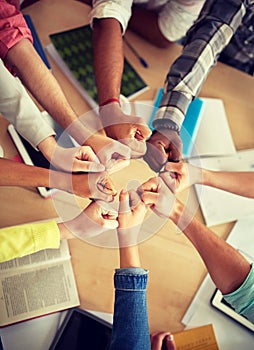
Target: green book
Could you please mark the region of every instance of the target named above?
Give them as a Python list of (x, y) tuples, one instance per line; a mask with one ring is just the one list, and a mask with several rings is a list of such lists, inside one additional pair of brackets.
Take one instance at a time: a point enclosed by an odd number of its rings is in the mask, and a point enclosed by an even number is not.
[[(76, 87), (92, 108), (98, 106), (98, 98), (94, 72), (93, 61), (92, 30), (88, 24), (87, 25), (73, 29), (49, 35), (52, 43), (47, 46), (47, 51), (55, 62), (63, 71)], [(147, 84), (125, 58), (124, 61), (124, 70), (122, 78), (121, 90), (121, 94), (128, 98), (132, 98), (143, 91), (148, 88)]]

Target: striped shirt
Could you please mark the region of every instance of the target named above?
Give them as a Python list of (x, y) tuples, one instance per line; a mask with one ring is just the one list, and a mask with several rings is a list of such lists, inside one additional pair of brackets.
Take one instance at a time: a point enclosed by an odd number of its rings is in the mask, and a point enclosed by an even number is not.
[(180, 129), (190, 102), (197, 96), (210, 70), (216, 63), (221, 53), (221, 60), (246, 71), (248, 73), (253, 74), (254, 62), (253, 56), (254, 52), (254, 37), (253, 33), (254, 19), (254, 0), (207, 0), (202, 10), (198, 19), (190, 29), (187, 34), (182, 53), (179, 57), (173, 64), (166, 78), (163, 95), (160, 107), (157, 112), (153, 123), (154, 129), (171, 128), (176, 127)]

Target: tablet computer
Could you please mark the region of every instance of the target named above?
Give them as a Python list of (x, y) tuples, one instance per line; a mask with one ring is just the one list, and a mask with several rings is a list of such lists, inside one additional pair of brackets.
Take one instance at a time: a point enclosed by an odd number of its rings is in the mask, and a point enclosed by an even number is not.
[(110, 348), (112, 329), (112, 325), (104, 320), (86, 311), (79, 308), (75, 308), (68, 310), (67, 314), (54, 339), (49, 349), (50, 350), (82, 350), (86, 349), (101, 350), (107, 350)]
[[(49, 169), (50, 168), (50, 164), (40, 151), (38, 151), (32, 147), (28, 141), (21, 136), (11, 123), (8, 127), (8, 131), (22, 159), (25, 164), (32, 165)], [(73, 147), (78, 145), (72, 137), (68, 135), (60, 125), (49, 116), (47, 112), (42, 112), (42, 114), (45, 118), (46, 122), (48, 122), (54, 130), (56, 134), (56, 140), (60, 146), (67, 148)], [(48, 197), (58, 190), (52, 188), (44, 187), (38, 187), (38, 192), (44, 197)]]
[(240, 325), (245, 327), (249, 330), (253, 332), (254, 332), (254, 324), (245, 317), (244, 316), (237, 313), (229, 303), (224, 299), (222, 294), (220, 290), (216, 289), (215, 290), (211, 298), (211, 305), (217, 309), (218, 310), (222, 312)]

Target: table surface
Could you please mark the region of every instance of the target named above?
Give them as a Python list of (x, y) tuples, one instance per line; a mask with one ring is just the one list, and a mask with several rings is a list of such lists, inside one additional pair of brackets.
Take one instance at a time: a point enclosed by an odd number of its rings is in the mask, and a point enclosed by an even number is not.
[[(206, 273), (205, 267), (197, 253), (185, 236), (177, 231), (175, 226), (169, 220), (156, 230), (155, 234), (140, 244), (140, 253), (143, 267), (149, 269), (150, 273), (148, 291), (148, 303), (150, 327), (151, 331), (168, 330), (174, 332), (184, 329), (181, 320)], [(254, 82), (253, 78), (227, 66), (219, 63), (209, 75), (200, 93), (200, 97), (210, 97), (223, 99), (233, 138), (237, 149), (246, 149), (254, 147)], [(82, 308), (91, 309), (107, 312), (113, 312), (113, 273), (118, 264), (118, 254), (117, 249), (96, 246), (73, 238), (69, 243), (74, 271)], [(0, 192), (0, 227), (56, 217), (58, 213), (56, 203), (63, 207), (71, 216), (75, 210), (68, 202), (68, 197), (63, 194), (56, 195), (54, 199), (43, 199), (34, 188), (1, 187)], [(77, 27), (88, 23), (88, 17), (89, 7), (79, 2), (71, 0), (42, 0), (24, 9), (24, 13), (30, 14), (44, 47), (50, 42), (48, 35), (52, 33)], [(156, 89), (162, 86), (170, 65), (179, 54), (181, 50), (181, 46), (173, 44), (169, 49), (160, 49), (151, 45), (134, 34), (128, 31), (126, 35), (134, 46), (138, 48), (148, 62), (149, 68), (143, 68), (129, 49), (125, 47), (126, 56), (150, 87), (149, 91), (137, 99), (145, 100), (154, 98)], [(49, 57), (52, 68), (52, 72), (58, 80), (70, 103), (79, 116), (89, 111), (89, 106)], [(144, 163), (132, 162), (130, 168), (119, 175), (115, 174), (112, 179), (117, 183), (117, 187), (125, 185), (133, 174), (140, 181), (145, 180), (152, 175), (148, 168), (143, 172)], [(0, 116), (0, 142), (4, 150), (4, 156), (9, 159), (16, 155), (17, 151), (10, 139), (6, 129), (8, 123)], [(226, 238), (235, 223), (229, 223), (212, 228), (220, 237)], [(196, 200), (192, 188), (189, 193), (193, 198), (194, 204)], [(199, 208), (196, 214), (199, 219), (203, 220)], [(79, 206), (85, 205), (89, 201), (81, 200)]]

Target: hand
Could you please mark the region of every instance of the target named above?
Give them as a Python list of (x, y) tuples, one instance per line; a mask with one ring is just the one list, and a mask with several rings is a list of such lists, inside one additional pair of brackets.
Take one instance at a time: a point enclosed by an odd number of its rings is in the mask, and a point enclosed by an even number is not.
[(146, 152), (146, 145), (145, 140), (150, 136), (151, 132), (145, 122), (143, 118), (135, 116), (131, 116), (124, 113), (123, 112), (118, 104), (119, 103), (111, 103), (105, 106), (100, 107), (100, 118), (105, 131), (108, 136), (128, 146), (131, 150), (131, 158), (139, 158), (143, 156)]
[(67, 229), (75, 236), (79, 238), (84, 240), (87, 238), (94, 237), (106, 231), (117, 228), (118, 224), (117, 217), (118, 213), (112, 210), (110, 211), (104, 209), (96, 202), (92, 201), (84, 210), (81, 214), (72, 220), (68, 221), (64, 223)]
[(86, 144), (90, 146), (94, 151), (99, 159), (101, 163), (105, 165), (107, 171), (111, 173), (118, 171), (124, 167), (128, 166), (130, 162), (131, 153), (130, 148), (117, 141), (114, 140), (104, 135), (94, 134), (86, 140)]
[(175, 342), (173, 336), (170, 332), (158, 332), (150, 335), (151, 345), (151, 350), (177, 350)]
[(118, 238), (120, 247), (130, 246), (136, 244), (138, 240), (138, 235), (147, 210), (145, 204), (141, 201), (139, 196), (136, 191), (132, 190), (130, 191), (121, 191), (120, 196), (118, 219), (119, 224), (118, 231)]
[(161, 177), (171, 190), (173, 190), (171, 187), (172, 182), (169, 178), (175, 178), (175, 190), (176, 192), (180, 192), (189, 187), (193, 185), (193, 184), (202, 183), (202, 169), (187, 163), (183, 162), (175, 163), (171, 162), (167, 162), (164, 168), (165, 172), (162, 172), (159, 176)]
[[(163, 217), (169, 218), (174, 206), (175, 202), (175, 197), (172, 192), (160, 177), (155, 177), (150, 179), (144, 183), (138, 188), (138, 192), (142, 200), (145, 204), (150, 206), (150, 207), (158, 216)], [(171, 183), (172, 182), (171, 186), (173, 189), (175, 179), (171, 178)]]
[(144, 157), (144, 159), (148, 164), (154, 172), (159, 172), (162, 167), (168, 160), (175, 161), (179, 161), (182, 156), (182, 142), (178, 133), (175, 131), (167, 129), (164, 129), (159, 131), (155, 131), (147, 142), (147, 151)]
[(68, 148), (64, 148), (57, 145), (54, 152), (51, 160), (51, 164), (55, 167), (62, 170), (72, 172), (100, 172), (105, 171), (105, 165), (101, 164), (99, 160), (93, 151), (90, 146), (84, 146)]
[(76, 194), (83, 197), (87, 197), (95, 199), (100, 199), (109, 202), (113, 201), (115, 196), (116, 196), (117, 192), (107, 172), (103, 172), (101, 173), (79, 174), (75, 174), (68, 178), (69, 184), (66, 185), (70, 187), (68, 191), (69, 192)]

